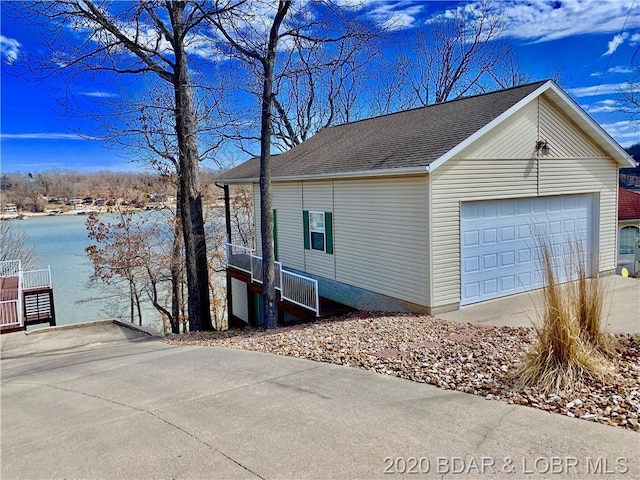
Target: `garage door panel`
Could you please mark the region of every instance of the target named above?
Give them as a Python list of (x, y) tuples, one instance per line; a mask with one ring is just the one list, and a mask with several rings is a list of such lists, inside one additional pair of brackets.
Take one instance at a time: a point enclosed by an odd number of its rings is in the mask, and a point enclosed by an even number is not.
[[(578, 241), (586, 253), (593, 228), (592, 219), (593, 199), (591, 195), (572, 195), (568, 196), (544, 197), (463, 203), (461, 208), (462, 304), (472, 303), (542, 287), (543, 281), (540, 242), (545, 241), (550, 247), (554, 261), (561, 266), (575, 247), (568, 246)], [(561, 281), (566, 281), (568, 273), (564, 267), (559, 267), (556, 276)]]

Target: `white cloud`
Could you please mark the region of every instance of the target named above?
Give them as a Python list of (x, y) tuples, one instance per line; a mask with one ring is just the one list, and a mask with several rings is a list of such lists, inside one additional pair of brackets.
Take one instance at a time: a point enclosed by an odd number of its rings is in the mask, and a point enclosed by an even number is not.
[(612, 40), (608, 42), (608, 50), (602, 55), (605, 56), (610, 55), (614, 53), (618, 48), (629, 36), (627, 32), (624, 32), (614, 36)]
[(616, 84), (603, 84), (594, 86), (571, 88), (567, 89), (567, 92), (574, 97), (584, 97), (596, 95), (607, 95), (616, 94), (620, 92), (620, 90), (629, 85), (625, 83), (618, 83)]
[(0, 35), (0, 53), (5, 62), (10, 65), (17, 59), (20, 52), (21, 45), (16, 39), (10, 38)]
[(606, 99), (601, 101), (597, 102), (589, 108), (589, 105), (580, 105), (584, 110), (591, 114), (600, 113), (611, 113), (619, 111), (619, 108), (616, 101), (612, 99)]
[(609, 73), (617, 73), (624, 74), (633, 73), (632, 69), (626, 66), (615, 66), (610, 68), (606, 71)]
[(416, 25), (417, 17), (423, 9), (422, 5), (409, 4), (405, 2), (398, 3), (379, 5), (368, 13), (369, 15), (380, 28), (392, 31), (410, 28)]
[[(541, 42), (559, 39), (577, 35), (598, 33), (602, 34), (611, 33), (618, 34), (623, 27), (627, 30), (640, 28), (640, 2), (632, 0), (599, 1), (587, 0), (529, 0), (525, 3), (521, 0), (503, 0), (498, 4), (500, 13), (504, 18), (506, 25), (505, 34), (512, 37), (537, 42)], [(476, 0), (465, 5), (464, 10), (470, 14), (481, 10), (479, 6), (483, 0)], [(634, 35), (630, 38), (640, 42), (640, 35)], [(448, 10), (445, 14), (452, 14), (453, 10)]]
[(640, 33), (635, 33), (630, 37), (629, 42), (631, 46), (635, 46), (640, 43)]
[(638, 124), (627, 120), (628, 121), (620, 121), (612, 123), (605, 123), (601, 125), (606, 131), (620, 143), (623, 143), (627, 139), (637, 142), (638, 138), (640, 138), (640, 129)]
[(0, 135), (0, 139), (5, 140), (76, 140), (96, 140), (99, 139), (95, 137), (83, 136), (77, 134), (61, 133), (22, 133), (18, 134), (2, 133)]
[(88, 97), (103, 98), (116, 98), (120, 96), (119, 94), (107, 92), (99, 91), (84, 91), (82, 92), (78, 92), (81, 94)]

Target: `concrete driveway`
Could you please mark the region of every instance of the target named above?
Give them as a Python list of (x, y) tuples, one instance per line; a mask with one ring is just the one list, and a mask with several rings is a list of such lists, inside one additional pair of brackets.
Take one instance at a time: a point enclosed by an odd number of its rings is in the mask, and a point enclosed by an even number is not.
[(217, 478), (241, 479), (372, 478), (420, 472), (419, 478), (640, 478), (639, 454), (640, 435), (622, 429), (569, 418), (408, 381), (344, 367), (253, 352), (207, 347), (172, 346), (116, 324), (97, 323), (82, 327), (3, 335), (1, 340), (1, 476), (3, 480), (41, 478)]
[[(542, 295), (540, 290), (519, 294), (463, 307), (457, 311), (438, 314), (439, 318), (466, 323), (502, 326), (531, 326), (533, 322), (537, 320), (537, 309), (542, 303)], [(607, 302), (605, 306), (605, 313), (607, 317), (605, 328), (609, 333), (640, 333), (640, 280), (613, 275), (603, 279), (607, 295)]]

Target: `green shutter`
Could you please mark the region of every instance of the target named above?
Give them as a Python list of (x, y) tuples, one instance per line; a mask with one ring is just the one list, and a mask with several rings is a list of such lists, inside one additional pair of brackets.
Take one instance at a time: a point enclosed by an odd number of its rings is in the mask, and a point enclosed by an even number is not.
[(303, 211), (303, 221), (304, 243), (304, 249), (309, 251), (310, 247), (310, 243), (309, 222), (309, 212), (307, 211)]
[(326, 245), (326, 254), (333, 254), (333, 242), (332, 219), (332, 212), (325, 212), (325, 223)]
[(274, 252), (275, 260), (277, 261), (279, 260), (278, 247), (277, 223), (277, 210), (273, 209), (273, 238)]

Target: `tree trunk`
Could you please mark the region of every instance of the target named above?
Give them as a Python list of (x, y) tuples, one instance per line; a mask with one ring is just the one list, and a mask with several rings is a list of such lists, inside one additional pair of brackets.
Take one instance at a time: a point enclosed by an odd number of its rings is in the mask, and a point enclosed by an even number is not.
[(170, 11), (173, 30), (175, 55), (174, 80), (174, 89), (176, 113), (176, 132), (179, 151), (179, 188), (178, 207), (180, 212), (185, 250), (185, 260), (187, 279), (189, 331), (212, 330), (208, 278), (208, 267), (201, 194), (198, 176), (199, 166), (199, 158), (196, 142), (196, 121), (186, 55), (182, 38), (184, 31), (184, 2), (172, 2)]
[(172, 333), (176, 334), (180, 334), (180, 316), (181, 294), (180, 287), (182, 279), (180, 273), (180, 255), (182, 247), (180, 227), (180, 218), (177, 216), (175, 220), (175, 229), (173, 235), (173, 247), (172, 251), (170, 273), (171, 271), (171, 286), (172, 292), (171, 299), (172, 305), (171, 309), (172, 319), (171, 325)]
[(271, 109), (273, 102), (273, 78), (278, 38), (278, 30), (292, 2), (281, 0), (270, 31), (267, 54), (262, 63), (264, 72), (263, 85), (261, 119), (261, 145), (260, 180), (261, 228), (263, 280), (264, 325), (266, 329), (276, 328), (278, 318), (278, 308), (275, 291), (275, 257), (273, 237), (273, 212), (271, 190), (270, 166), (271, 160), (270, 152), (272, 131), (272, 116)]

